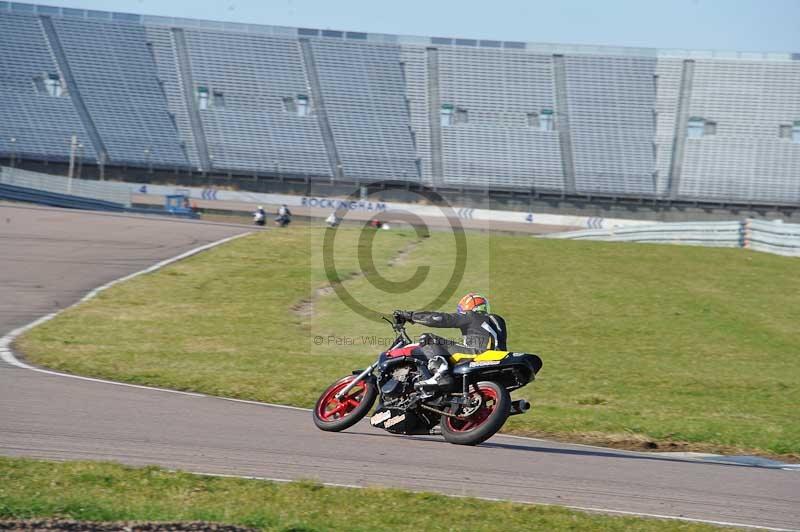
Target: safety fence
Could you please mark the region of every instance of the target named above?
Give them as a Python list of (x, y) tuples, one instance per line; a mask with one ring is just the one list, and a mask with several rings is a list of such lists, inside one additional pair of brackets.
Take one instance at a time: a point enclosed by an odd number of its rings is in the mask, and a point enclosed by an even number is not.
[(746, 248), (786, 256), (800, 256), (800, 224), (787, 224), (780, 221), (769, 221), (746, 219), (742, 221), (710, 222), (667, 223), (606, 229), (573, 231), (547, 235), (543, 238), (650, 243), (661, 243), (723, 247)]
[(0, 199), (17, 202), (32, 203), (57, 207), (76, 209), (112, 212), (125, 212), (129, 210), (121, 204), (107, 201), (77, 196), (44, 191), (31, 188), (17, 186), (0, 183)]
[(111, 212), (169, 216), (183, 218), (197, 218), (198, 216), (194, 211), (187, 209), (166, 209), (162, 206), (132, 207), (131, 200), (132, 194), (129, 186), (120, 183), (100, 182), (67, 178), (55, 175), (45, 174), (4, 167), (0, 167), (0, 200), (4, 200), (75, 209)]
[(47, 174), (7, 167), (0, 167), (0, 184), (15, 186), (49, 193), (104, 201), (118, 204), (124, 207), (131, 207), (131, 194), (130, 187), (124, 184), (102, 181), (95, 181), (80, 179), (72, 179), (63, 176)]
[(113, 202), (129, 207), (134, 200), (138, 203), (152, 203), (141, 199), (147, 196), (163, 196), (179, 194), (203, 203), (201, 207), (214, 209), (214, 202), (233, 202), (242, 204), (242, 208), (251, 212), (257, 204), (274, 206), (285, 204), (291, 207), (308, 208), (312, 216), (326, 217), (334, 210), (373, 212), (377, 213), (397, 211), (414, 214), (425, 220), (452, 216), (465, 220), (483, 221), (499, 224), (533, 224), (572, 227), (603, 228), (651, 224), (651, 221), (519, 211), (493, 210), (445, 205), (441, 206), (336, 196), (304, 196), (285, 194), (253, 192), (215, 188), (185, 187), (181, 186), (72, 179), (62, 176), (40, 173), (0, 166), (0, 183), (55, 193)]
[(788, 224), (758, 220), (746, 220), (743, 224), (743, 247), (786, 256), (800, 256), (800, 224)]
[[(285, 194), (252, 192), (212, 188), (180, 187), (175, 186), (127, 183), (135, 195), (134, 200), (138, 202), (146, 195), (184, 194), (193, 200), (200, 201), (202, 207), (214, 208), (214, 202), (237, 202), (251, 210), (258, 204), (273, 206), (284, 204), (290, 207), (307, 208), (311, 216), (326, 218), (334, 210), (377, 213), (401, 212), (413, 214), (424, 220), (441, 219), (452, 216), (464, 220), (494, 222), (499, 229), (502, 224), (529, 224), (552, 225), (570, 227), (588, 227), (605, 228), (643, 224), (650, 225), (655, 222), (636, 220), (518, 211), (494, 210), (446, 205), (430, 205), (423, 202), (413, 203), (335, 196), (304, 196)], [(430, 200), (420, 194), (419, 199)]]

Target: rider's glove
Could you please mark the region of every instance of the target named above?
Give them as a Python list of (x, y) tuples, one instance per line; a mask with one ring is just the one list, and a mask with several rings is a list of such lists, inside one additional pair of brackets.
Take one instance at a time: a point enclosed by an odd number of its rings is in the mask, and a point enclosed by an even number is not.
[(395, 310), (393, 314), (396, 321), (400, 323), (408, 322), (412, 322), (412, 312), (410, 311)]

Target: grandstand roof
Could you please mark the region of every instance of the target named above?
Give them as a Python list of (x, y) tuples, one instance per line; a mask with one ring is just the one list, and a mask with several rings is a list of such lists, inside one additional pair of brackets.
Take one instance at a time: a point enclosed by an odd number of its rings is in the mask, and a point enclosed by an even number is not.
[(454, 37), (434, 37), (372, 33), (310, 28), (303, 28), (205, 20), (177, 17), (169, 17), (51, 6), (16, 2), (0, 1), (0, 12), (13, 12), (92, 20), (191, 28), (262, 34), (277, 36), (348, 40), (414, 45), (459, 46), (526, 50), (538, 53), (554, 53), (620, 55), (653, 57), (704, 58), (742, 60), (774, 60), (779, 61), (800, 60), (800, 53), (782, 52), (761, 52), (718, 50), (699, 50), (569, 44), (563, 44), (477, 39)]

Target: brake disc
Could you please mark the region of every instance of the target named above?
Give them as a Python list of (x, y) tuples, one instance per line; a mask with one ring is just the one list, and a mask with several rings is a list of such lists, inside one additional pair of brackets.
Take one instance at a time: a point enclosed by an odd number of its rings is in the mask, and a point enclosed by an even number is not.
[(459, 417), (468, 417), (472, 415), (478, 411), (481, 407), (483, 403), (482, 395), (476, 394), (477, 395), (470, 399), (470, 403), (468, 406), (464, 406), (462, 411), (459, 415)]

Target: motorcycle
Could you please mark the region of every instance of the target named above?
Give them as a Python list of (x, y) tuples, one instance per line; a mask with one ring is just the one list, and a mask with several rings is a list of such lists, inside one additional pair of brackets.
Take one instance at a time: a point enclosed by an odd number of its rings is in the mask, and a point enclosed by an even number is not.
[(431, 377), (427, 357), (421, 348), (437, 338), (431, 334), (423, 334), (415, 344), (406, 332), (404, 320), (396, 313), (393, 321), (384, 317), (397, 335), (390, 348), (381, 353), (373, 364), (333, 383), (321, 394), (313, 410), (313, 421), (320, 430), (336, 432), (349, 428), (365, 417), (377, 399), (379, 404), (370, 418), (371, 425), (395, 434), (416, 435), (436, 433), (437, 425), (446, 441), (461, 445), (477, 445), (487, 440), (501, 429), (509, 416), (523, 414), (531, 407), (526, 399), (511, 400), (510, 392), (523, 387), (534, 380), (542, 365), (542, 359), (536, 354), (491, 350), (478, 354), (453, 354), (449, 361), (453, 379), (449, 386), (433, 391), (416, 389), (414, 384)]

